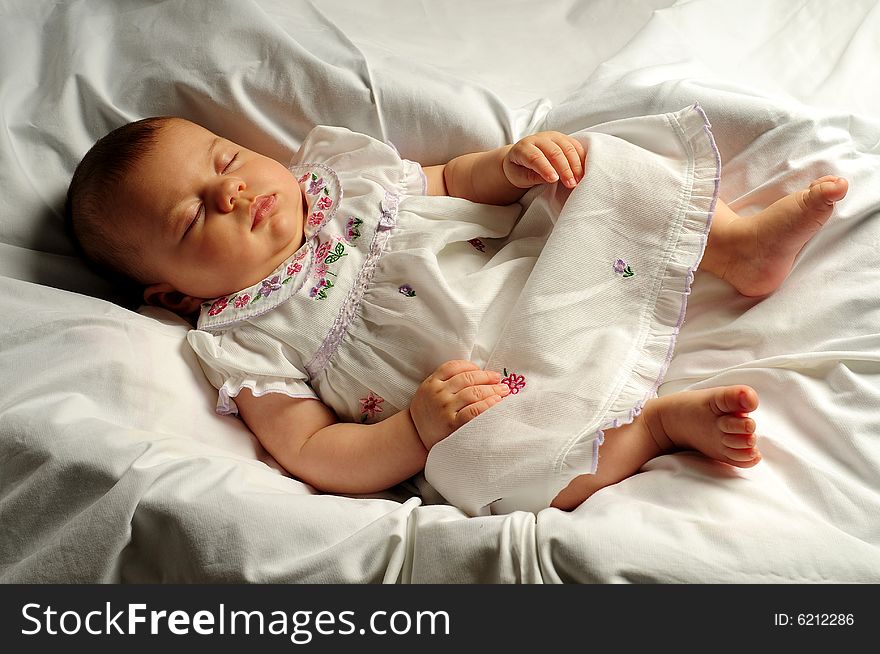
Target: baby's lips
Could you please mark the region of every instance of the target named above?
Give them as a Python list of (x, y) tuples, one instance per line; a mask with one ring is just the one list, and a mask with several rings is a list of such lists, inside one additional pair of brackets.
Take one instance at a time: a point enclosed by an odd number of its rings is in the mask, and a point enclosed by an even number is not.
[(276, 203), (276, 197), (274, 193), (267, 195), (259, 195), (253, 200), (250, 206), (250, 213), (252, 221), (252, 230), (270, 214)]

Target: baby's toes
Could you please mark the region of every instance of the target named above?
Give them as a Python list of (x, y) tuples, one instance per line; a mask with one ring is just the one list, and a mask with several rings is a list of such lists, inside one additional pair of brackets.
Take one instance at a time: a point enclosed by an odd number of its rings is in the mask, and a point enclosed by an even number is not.
[(820, 178), (812, 182), (805, 195), (804, 202), (808, 209), (817, 210), (827, 209), (827, 207), (842, 199), (847, 194), (848, 188), (848, 181), (844, 178), (832, 175), (828, 175)]
[(725, 415), (717, 418), (717, 425), (720, 431), (726, 435), (752, 435), (756, 430), (756, 423), (752, 418), (732, 415)]
[(740, 467), (750, 467), (756, 464), (761, 460), (761, 456), (756, 446), (756, 436), (752, 433), (742, 433), (740, 434), (726, 434), (722, 437), (721, 442), (724, 447), (724, 455), (730, 464)]
[(714, 398), (716, 414), (734, 414), (749, 413), (757, 409), (758, 405), (758, 396), (756, 391), (751, 387), (744, 385), (735, 385), (722, 388), (719, 394)]

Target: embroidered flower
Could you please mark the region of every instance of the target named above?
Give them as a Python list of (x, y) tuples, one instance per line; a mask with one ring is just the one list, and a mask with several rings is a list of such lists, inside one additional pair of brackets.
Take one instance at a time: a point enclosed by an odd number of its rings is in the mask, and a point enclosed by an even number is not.
[(315, 257), (316, 261), (323, 261), (329, 252), (331, 247), (331, 241), (328, 240), (321, 243), (316, 250)]
[(287, 267), (287, 275), (291, 276), (301, 271), (302, 269), (302, 264), (297, 261), (290, 263)]
[(628, 278), (634, 276), (634, 273), (629, 265), (625, 261), (621, 259), (617, 259), (613, 267), (614, 272), (621, 275), (625, 278)]
[(299, 178), (298, 179), (298, 183), (302, 184), (303, 183), (309, 178), (310, 174), (311, 173), (307, 172), (304, 174)]
[(328, 272), (328, 268), (326, 264), (320, 263), (315, 266), (313, 273), (313, 275), (320, 278), (325, 277)]
[(518, 375), (514, 373), (509, 373), (505, 367), (504, 372), (504, 376), (501, 380), (501, 383), (508, 385), (511, 394), (518, 394), (526, 385), (526, 380), (524, 375)]
[(416, 293), (412, 286), (408, 284), (403, 284), (398, 289), (401, 294), (407, 297), (415, 297)]
[(209, 316), (215, 316), (219, 314), (227, 308), (228, 304), (228, 297), (222, 297), (215, 300), (212, 304), (210, 309), (208, 313)]
[(329, 280), (323, 277), (310, 291), (310, 297), (314, 299), (326, 299), (327, 296), (325, 290), (333, 289), (334, 284)]
[(324, 213), (320, 211), (317, 211), (310, 214), (308, 218), (308, 224), (311, 226), (316, 226), (320, 225), (323, 221), (325, 217)]
[(235, 298), (234, 305), (236, 308), (240, 309), (246, 306), (251, 300), (251, 296), (247, 293), (243, 293)]
[(312, 174), (312, 180), (309, 185), (307, 193), (311, 195), (318, 195), (324, 188), (324, 182), (323, 178), (317, 178), (316, 175)]
[(486, 247), (484, 243), (480, 238), (474, 238), (467, 241), (470, 244), (477, 250), (481, 252), (486, 252)]
[(258, 292), (261, 297), (268, 297), (271, 293), (281, 289), (280, 277), (276, 275), (270, 279), (263, 280), (262, 285)]
[(352, 216), (348, 221), (346, 228), (346, 240), (350, 243), (352, 243), (361, 236), (359, 228), (362, 224), (361, 220)]
[(360, 399), (362, 417), (360, 422), (365, 422), (369, 419), (375, 418), (376, 414), (385, 412), (381, 405), (383, 404), (385, 400), (371, 391), (370, 390), (368, 396)]
[(342, 238), (337, 236), (329, 240), (320, 243), (315, 250), (314, 265), (311, 272), (312, 277), (320, 278), (317, 284), (310, 289), (309, 296), (314, 299), (327, 299), (326, 291), (335, 285), (325, 276), (337, 276), (329, 267), (339, 261), (342, 257), (347, 256)]
[(323, 196), (317, 201), (316, 205), (318, 209), (325, 210), (329, 209), (332, 206), (333, 202), (331, 198), (327, 196)]

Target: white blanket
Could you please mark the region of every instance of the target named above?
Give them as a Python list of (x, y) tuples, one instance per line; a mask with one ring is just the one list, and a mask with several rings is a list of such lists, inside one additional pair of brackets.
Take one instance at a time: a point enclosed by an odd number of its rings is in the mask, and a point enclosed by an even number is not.
[[(880, 222), (880, 147), (878, 43), (880, 16), (873, 1), (700, 0), (627, 4), (610, 1), (413, 3), (385, 0), (354, 5), (343, 1), (40, 3), (9, 0), (0, 22), (0, 434), (0, 581), (18, 581), (693, 582), (880, 581), (880, 308)], [(60, 204), (75, 163), (96, 138), (121, 122), (151, 114), (180, 114), (283, 160), (314, 123), (338, 124), (392, 141), (404, 156), (429, 165), (470, 150), (495, 146), (542, 127), (572, 132), (613, 120), (675, 111), (699, 101), (712, 124), (722, 161), (721, 199), (749, 214), (824, 173), (846, 175), (852, 190), (821, 234), (805, 248), (785, 286), (762, 302), (740, 298), (722, 282), (698, 274), (662, 393), (728, 383), (749, 383), (762, 395), (757, 417), (764, 461), (752, 470), (735, 470), (684, 452), (657, 458), (631, 479), (601, 491), (574, 512), (546, 511), (474, 518), (403, 486), (373, 499), (321, 496), (277, 470), (238, 421), (213, 415), (213, 394), (185, 347), (186, 326), (165, 313), (127, 311), (106, 301), (110, 291), (77, 261), (61, 227)]]

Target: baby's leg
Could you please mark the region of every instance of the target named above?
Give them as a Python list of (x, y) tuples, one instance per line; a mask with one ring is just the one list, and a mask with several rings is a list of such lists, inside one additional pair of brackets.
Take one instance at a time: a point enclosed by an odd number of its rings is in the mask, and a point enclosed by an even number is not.
[(844, 179), (833, 175), (814, 180), (809, 187), (782, 198), (754, 216), (740, 217), (722, 202), (718, 201), (704, 256), (699, 268), (710, 272), (732, 284), (742, 294), (748, 296), (763, 296), (775, 291), (788, 275), (797, 255), (808, 241), (820, 230), (831, 216), (834, 204), (846, 195), (849, 183)]
[(738, 385), (677, 393), (653, 399), (646, 403), (641, 414), (631, 423), (605, 432), (605, 441), (599, 451), (599, 464), (596, 474), (579, 475), (556, 496), (551, 506), (565, 510), (574, 509), (596, 491), (632, 476), (649, 460), (664, 453), (680, 449), (696, 450), (713, 459), (738, 467), (752, 467), (762, 459), (756, 447), (755, 422), (747, 415), (758, 407), (758, 394), (748, 386)]

